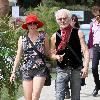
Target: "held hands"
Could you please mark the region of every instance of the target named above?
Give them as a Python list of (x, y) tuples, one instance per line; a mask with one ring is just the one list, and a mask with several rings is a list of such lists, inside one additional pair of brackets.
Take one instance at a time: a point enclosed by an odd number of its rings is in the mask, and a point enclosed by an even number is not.
[(51, 50), (51, 54), (53, 55), (52, 58), (59, 61), (60, 63), (62, 61), (65, 54), (65, 53), (61, 55), (59, 55), (57, 54), (57, 50), (55, 49), (56, 50)]
[(60, 62), (62, 61), (65, 54), (65, 53), (62, 55), (56, 55), (57, 60)]
[(82, 78), (84, 78), (88, 77), (88, 68), (85, 67), (81, 70), (82, 74)]
[(10, 77), (10, 79), (11, 85), (12, 83), (15, 79), (15, 73), (12, 73)]

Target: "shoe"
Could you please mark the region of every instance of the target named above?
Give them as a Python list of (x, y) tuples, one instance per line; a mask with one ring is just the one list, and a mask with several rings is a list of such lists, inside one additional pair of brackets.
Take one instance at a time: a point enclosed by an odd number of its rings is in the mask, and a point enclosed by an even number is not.
[(96, 96), (97, 95), (99, 90), (96, 88), (92, 91), (94, 92), (92, 93), (95, 98)]
[(81, 78), (81, 86), (82, 86), (86, 85), (85, 80), (85, 78)]
[(70, 93), (69, 89), (66, 93), (65, 91), (65, 99), (70, 99)]

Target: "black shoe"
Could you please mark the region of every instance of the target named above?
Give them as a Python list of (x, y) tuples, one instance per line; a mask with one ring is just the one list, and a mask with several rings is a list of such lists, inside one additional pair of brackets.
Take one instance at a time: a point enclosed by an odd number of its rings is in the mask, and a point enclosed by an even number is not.
[(85, 78), (81, 78), (81, 86), (82, 86), (86, 85), (85, 80)]
[(97, 95), (99, 90), (95, 88), (93, 91), (93, 93), (92, 93), (95, 98), (96, 96)]

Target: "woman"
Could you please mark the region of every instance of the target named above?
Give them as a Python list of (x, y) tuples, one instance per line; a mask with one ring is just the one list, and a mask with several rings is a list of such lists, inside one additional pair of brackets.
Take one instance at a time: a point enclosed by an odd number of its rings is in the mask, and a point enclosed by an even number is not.
[[(32, 15), (28, 15), (26, 18), (26, 23), (22, 25), (22, 28), (28, 31), (28, 33), (26, 35), (22, 36), (20, 36), (18, 43), (18, 47), (17, 54), (15, 59), (12, 73), (10, 79), (11, 83), (15, 78), (15, 73), (17, 65), (18, 66), (21, 59), (23, 53), (24, 58), (24, 62), (21, 68), (20, 67), (21, 71), (22, 81), (24, 91), (25, 99), (26, 100), (39, 100), (41, 91), (45, 82), (47, 74), (47, 67), (45, 65), (44, 59), (42, 57), (45, 53), (49, 56), (50, 55), (49, 51), (48, 38), (46, 33), (44, 32), (40, 32), (39, 33), (38, 28), (41, 28), (44, 24), (43, 22), (39, 21), (40, 20), (36, 17), (38, 16)], [(42, 56), (39, 55), (43, 54), (42, 55)]]
[[(82, 31), (79, 29), (80, 27), (78, 20), (78, 17), (77, 16), (73, 14), (72, 17), (71, 22), (71, 26), (73, 26), (73, 30), (77, 29), (79, 34), (81, 34), (82, 33), (83, 35)], [(82, 78), (81, 85), (82, 86), (86, 85), (85, 82), (85, 78)], [(81, 63), (80, 60), (79, 62)], [(84, 40), (84, 42), (85, 42), (85, 41)]]
[(92, 22), (90, 24), (90, 29), (89, 36), (88, 45), (90, 56), (91, 60), (93, 57), (93, 34), (92, 30), (93, 22), (95, 22), (96, 16), (99, 15), (100, 15), (100, 5), (96, 5), (94, 6), (93, 6), (91, 11), (94, 17), (92, 20)]

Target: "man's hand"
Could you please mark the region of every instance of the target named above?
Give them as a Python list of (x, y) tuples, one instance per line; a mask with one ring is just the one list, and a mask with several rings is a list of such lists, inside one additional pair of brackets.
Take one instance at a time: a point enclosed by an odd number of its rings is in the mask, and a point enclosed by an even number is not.
[(85, 67), (81, 70), (82, 74), (82, 78), (84, 78), (88, 77), (88, 68)]

